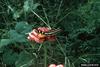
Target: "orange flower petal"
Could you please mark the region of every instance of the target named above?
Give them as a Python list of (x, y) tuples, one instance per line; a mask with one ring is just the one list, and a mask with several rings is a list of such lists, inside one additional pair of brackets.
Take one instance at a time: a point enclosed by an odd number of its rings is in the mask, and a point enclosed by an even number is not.
[(38, 34), (36, 31), (36, 29), (33, 29), (31, 33), (33, 35), (37, 36)]
[(39, 27), (38, 30), (44, 32), (49, 32), (51, 30), (47, 27)]
[(55, 41), (56, 39), (55, 35), (49, 35), (51, 36), (47, 36), (46, 39), (49, 41)]
[(43, 43), (45, 41), (43, 39), (39, 39), (39, 38), (35, 36), (30, 33), (29, 34), (28, 39), (33, 41), (33, 40), (38, 43)]
[(30, 40), (32, 39), (28, 36), (27, 39)]
[(38, 34), (38, 37), (41, 38), (45, 38), (46, 36), (42, 34)]

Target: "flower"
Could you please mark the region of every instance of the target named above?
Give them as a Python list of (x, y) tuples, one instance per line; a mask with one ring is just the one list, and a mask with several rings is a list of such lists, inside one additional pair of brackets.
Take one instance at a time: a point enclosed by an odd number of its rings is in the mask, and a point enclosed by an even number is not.
[(39, 34), (41, 33), (36, 32), (36, 29), (33, 29), (33, 31), (29, 33), (29, 36), (27, 38), (32, 41), (34, 41), (38, 43), (43, 43), (45, 39), (45, 35)]
[(55, 66), (57, 67), (64, 67), (64, 65), (60, 64), (60, 65)]
[(60, 64), (58, 65), (54, 64), (50, 64), (49, 67), (64, 67), (64, 65)]
[(36, 28), (40, 31), (45, 32), (45, 33), (51, 31), (49, 30), (52, 30), (47, 27), (38, 27), (40, 28)]
[(56, 36), (52, 34), (50, 35), (46, 35), (42, 33), (47, 33), (51, 31), (52, 30), (47, 27), (40, 27), (36, 29), (33, 29), (29, 34), (27, 38), (31, 41), (34, 41), (38, 43), (42, 43), (46, 41), (55, 41), (56, 40)]
[(55, 41), (56, 40), (56, 36), (54, 35), (49, 35), (45, 38), (49, 41)]
[(49, 67), (56, 67), (56, 65), (54, 64), (50, 64)]

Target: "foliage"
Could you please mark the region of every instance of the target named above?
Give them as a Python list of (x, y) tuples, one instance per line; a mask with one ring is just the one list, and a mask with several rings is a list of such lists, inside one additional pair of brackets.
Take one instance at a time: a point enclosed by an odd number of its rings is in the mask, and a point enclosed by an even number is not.
[[(99, 0), (82, 0), (84, 1), (76, 0), (15, 0), (0, 0), (0, 46), (0, 65), (3, 67), (47, 67), (48, 65), (53, 63), (58, 64), (64, 64), (65, 66), (66, 67), (80, 67), (80, 63), (100, 63), (99, 58), (100, 60), (100, 17), (100, 4)], [(42, 27), (40, 26), (55, 28), (61, 28), (62, 30), (61, 32), (56, 35), (57, 36), (57, 40), (54, 42), (45, 42), (41, 44), (36, 43), (27, 39), (28, 34), (33, 28)]]

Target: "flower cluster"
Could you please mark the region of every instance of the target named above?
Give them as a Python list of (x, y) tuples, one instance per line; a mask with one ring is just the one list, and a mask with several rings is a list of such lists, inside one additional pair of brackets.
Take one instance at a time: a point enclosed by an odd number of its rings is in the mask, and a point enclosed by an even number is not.
[(51, 31), (52, 30), (47, 27), (40, 27), (36, 29), (34, 29), (29, 33), (28, 38), (29, 40), (34, 41), (38, 43), (42, 43), (46, 41), (55, 41), (56, 40), (56, 36), (52, 34), (50, 35), (45, 35), (45, 33), (47, 33)]

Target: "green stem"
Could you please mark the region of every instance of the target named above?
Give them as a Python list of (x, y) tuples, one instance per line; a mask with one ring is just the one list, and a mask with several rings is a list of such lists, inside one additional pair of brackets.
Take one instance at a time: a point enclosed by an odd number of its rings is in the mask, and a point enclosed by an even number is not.
[(57, 13), (55, 21), (56, 21), (59, 15), (60, 15), (60, 11), (62, 4), (63, 0), (61, 0), (60, 3)]
[(47, 27), (51, 29), (51, 27), (40, 17), (37, 13), (32, 10), (30, 11), (37, 16), (43, 23), (47, 25)]
[(39, 48), (38, 49), (39, 52), (40, 50), (43, 45), (44, 44), (40, 44)]
[(47, 49), (45, 45), (44, 46), (44, 67), (47, 67)]
[(47, 12), (46, 14), (45, 7), (44, 9), (42, 5), (43, 10), (45, 17), (47, 20), (47, 22), (50, 27), (51, 30), (51, 28), (48, 17), (47, 16)]

